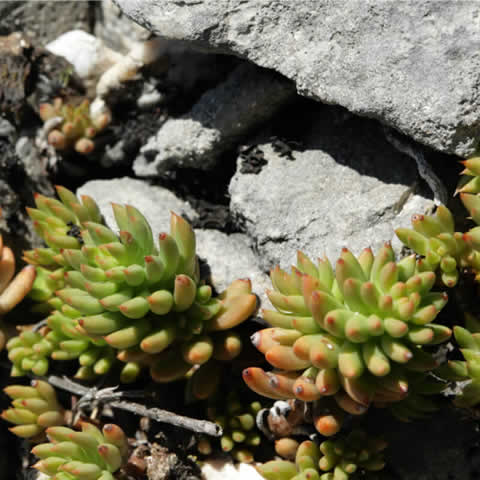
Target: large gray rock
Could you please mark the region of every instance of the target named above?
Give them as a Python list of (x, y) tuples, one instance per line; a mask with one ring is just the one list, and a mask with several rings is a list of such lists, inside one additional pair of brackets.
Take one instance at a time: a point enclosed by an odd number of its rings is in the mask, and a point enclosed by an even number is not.
[(298, 248), (313, 258), (326, 254), (331, 261), (336, 261), (342, 247), (346, 246), (356, 253), (369, 246), (376, 250), (386, 241), (392, 241), (395, 227), (409, 226), (412, 213), (420, 213), (433, 205), (431, 201), (415, 193), (418, 176), (415, 162), (395, 150), (386, 140), (376, 122), (345, 117), (338, 107), (325, 107), (314, 115), (315, 121), (311, 125), (309, 119), (304, 122), (303, 151), (293, 150), (291, 159), (277, 152), (278, 147), (267, 141), (258, 145), (267, 163), (258, 174), (245, 173), (244, 159), (239, 159), (237, 172), (232, 179), (229, 189), (231, 197), (230, 207), (255, 243), (260, 256), (262, 270), (266, 270), (277, 264), (285, 268), (294, 263)]
[(146, 182), (127, 177), (109, 180), (95, 180), (87, 182), (77, 190), (77, 195), (89, 195), (97, 202), (108, 225), (115, 230), (117, 229), (110, 203), (129, 204), (137, 208), (145, 217), (150, 224), (154, 235), (170, 231), (170, 212), (172, 211), (179, 215), (185, 215), (192, 219), (196, 217), (196, 213), (190, 205), (177, 197), (171, 192), (164, 188), (150, 185)]
[(168, 120), (141, 150), (142, 154), (134, 161), (134, 172), (140, 176), (154, 176), (165, 172), (175, 167), (188, 167), (204, 169), (211, 168), (221, 154), (234, 145), (247, 133), (267, 120), (276, 112), (293, 96), (294, 90), (290, 82), (272, 72), (245, 63), (236, 68), (224, 82), (204, 94), (189, 112), (180, 118)]
[(360, 1), (275, 0), (188, 0), (180, 2), (173, 0), (114, 0), (125, 13), (139, 23), (160, 36), (185, 40), (199, 47), (244, 57), (261, 66), (273, 69), (294, 80), (300, 93), (328, 103), (339, 104), (360, 115), (377, 118), (419, 141), (438, 150), (463, 156), (473, 152), (480, 134), (480, 34), (480, 3), (475, 1), (459, 1), (453, 2), (409, 0), (398, 2)]

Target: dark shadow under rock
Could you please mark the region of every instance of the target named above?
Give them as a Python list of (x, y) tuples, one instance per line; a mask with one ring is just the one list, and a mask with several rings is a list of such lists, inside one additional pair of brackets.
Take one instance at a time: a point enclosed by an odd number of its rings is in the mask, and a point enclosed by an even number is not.
[(403, 423), (395, 420), (386, 412), (378, 410), (371, 415), (368, 424), (376, 433), (384, 436), (389, 444), (385, 454), (387, 465), (385, 471), (378, 475), (380, 480), (475, 480), (479, 478), (480, 466), (480, 438), (478, 422), (473, 420), (463, 411), (454, 409), (449, 406), (444, 406), (430, 418), (422, 421), (415, 421), (411, 423)]

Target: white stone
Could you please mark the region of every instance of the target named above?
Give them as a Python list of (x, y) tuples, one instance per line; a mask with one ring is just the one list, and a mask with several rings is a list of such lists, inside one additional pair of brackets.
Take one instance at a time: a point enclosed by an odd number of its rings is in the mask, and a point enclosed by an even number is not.
[(229, 462), (219, 459), (212, 460), (207, 460), (204, 464), (201, 469), (204, 480), (263, 480), (263, 478), (252, 465), (243, 463), (235, 465)]
[(94, 36), (82, 30), (73, 30), (63, 34), (55, 40), (46, 45), (46, 49), (55, 54), (63, 57), (72, 64), (78, 76), (83, 79), (88, 79), (97, 78), (122, 58), (122, 55), (105, 46), (103, 42)]

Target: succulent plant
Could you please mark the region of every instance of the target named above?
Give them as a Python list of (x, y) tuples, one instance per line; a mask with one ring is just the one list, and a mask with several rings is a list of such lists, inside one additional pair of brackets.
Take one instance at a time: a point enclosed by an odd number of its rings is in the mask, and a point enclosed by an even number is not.
[(338, 437), (324, 441), (319, 446), (308, 440), (301, 443), (296, 451), (295, 462), (284, 460), (273, 460), (257, 467), (260, 474), (267, 480), (348, 480), (352, 474), (358, 471), (378, 471), (384, 468), (385, 463), (381, 452), (386, 448), (386, 443), (380, 439), (371, 439), (362, 431), (356, 430), (343, 437)]
[(454, 221), (453, 216), (447, 207), (440, 205), (434, 215), (413, 215), (411, 222), (413, 229), (401, 228), (395, 230), (399, 239), (406, 245), (424, 258), (420, 264), (423, 269), (435, 271), (438, 267), (441, 272), (441, 279), (444, 284), (449, 287), (456, 285), (459, 275), (458, 269), (480, 262), (466, 241), (463, 234), (454, 230)]
[[(480, 193), (480, 156), (473, 156), (461, 162), (465, 168), (461, 173), (463, 176), (460, 181), (456, 191), (458, 193), (469, 195), (475, 195)], [(478, 225), (480, 222), (476, 221)], [(467, 203), (469, 201), (467, 197)], [(478, 209), (475, 213), (478, 213)]]
[(358, 430), (353, 430), (347, 436), (324, 441), (320, 445), (321, 456), (319, 460), (319, 467), (321, 471), (330, 472), (320, 476), (321, 480), (347, 480), (349, 476), (359, 470), (372, 471), (378, 471), (383, 469), (385, 464), (382, 452), (387, 446), (386, 442), (382, 439), (378, 438), (369, 438), (365, 432)]
[[(30, 266), (26, 266), (15, 276), (16, 265), (14, 253), (9, 247), (4, 245), (2, 236), (0, 233), (0, 350), (3, 350), (7, 339), (7, 335), (3, 328), (1, 317), (14, 308), (28, 293), (32, 287), (35, 277), (35, 269)], [(3, 214), (0, 208), (0, 217)]]
[(461, 391), (454, 400), (454, 404), (459, 407), (468, 408), (476, 406), (480, 403), (480, 322), (472, 315), (467, 313), (466, 316), (465, 328), (458, 325), (454, 327), (454, 335), (463, 356), (465, 360), (449, 360), (446, 364), (441, 366), (435, 373), (441, 377), (450, 381), (467, 382), (462, 386)]
[(200, 365), (192, 371), (188, 381), (187, 389), (196, 400), (204, 400), (210, 397), (216, 393), (219, 387), (226, 363), (231, 361), (241, 354), (242, 346), (242, 340), (240, 335), (233, 331), (225, 331), (225, 332), (212, 333), (213, 349), (212, 357), (207, 362)]
[(126, 436), (121, 428), (114, 424), (108, 424), (104, 426), (102, 431), (90, 423), (81, 423), (82, 432), (76, 431), (66, 427), (49, 427), (46, 432), (50, 442), (37, 445), (31, 452), (41, 459), (33, 466), (52, 480), (114, 480), (114, 474), (126, 463), (128, 455), (128, 442)]
[(39, 380), (33, 380), (31, 386), (11, 385), (5, 388), (4, 392), (13, 400), (12, 407), (2, 412), (2, 418), (17, 425), (8, 429), (16, 435), (23, 438), (29, 438), (36, 437), (43, 433), (46, 428), (65, 424), (64, 411), (59, 403), (54, 389), (46, 382)]
[[(80, 202), (74, 194), (62, 187), (56, 187), (61, 201), (38, 195), (34, 198), (37, 208), (28, 210), (37, 232), (49, 246), (25, 252), (24, 259), (52, 273), (42, 272), (34, 289), (36, 298), (49, 304), (53, 310), (47, 320), (49, 331), (43, 334), (41, 342), (32, 338), (31, 350), (37, 354), (60, 360), (76, 358), (84, 359), (83, 367), (90, 367), (98, 356), (112, 358), (111, 349), (118, 351), (118, 358), (126, 363), (121, 375), (124, 381), (133, 381), (143, 365), (149, 366), (152, 378), (160, 383), (182, 378), (195, 365), (203, 365), (212, 358), (232, 357), (238, 350), (238, 339), (225, 332), (247, 319), (256, 309), (256, 297), (252, 294), (250, 280), (236, 280), (219, 297), (213, 297), (211, 287), (200, 282), (198, 262), (195, 252), (195, 235), (189, 224), (176, 214), (171, 217), (171, 234), (161, 233), (157, 248), (148, 222), (135, 207), (112, 204), (119, 231), (119, 236), (102, 223), (98, 207), (90, 197), (84, 196)], [(22, 371), (25, 357), (29, 363), (30, 353), (20, 349), (21, 365), (17, 363), (17, 354), (12, 350), (25, 347), (15, 337), (8, 346), (12, 362)], [(86, 377), (92, 373), (92, 369), (84, 368), (79, 376)]]
[(86, 99), (78, 105), (69, 104), (65, 104), (61, 98), (55, 98), (52, 104), (46, 103), (41, 104), (39, 108), (39, 115), (44, 122), (56, 117), (61, 118), (61, 122), (58, 127), (50, 131), (48, 135), (48, 143), (58, 150), (66, 150), (73, 147), (78, 153), (85, 154), (91, 153), (94, 149), (95, 145), (92, 139), (111, 122), (111, 117), (107, 112), (92, 116), (90, 113), (90, 102)]
[(13, 337), (7, 342), (8, 356), (12, 364), (10, 375), (14, 377), (24, 376), (29, 370), (37, 375), (42, 376), (47, 373), (49, 364), (48, 357), (48, 352), (42, 351), (41, 346), (47, 342), (50, 345), (58, 345), (58, 342), (53, 343), (55, 336), (55, 332), (48, 332), (45, 336), (38, 332), (31, 329), (25, 329), (17, 336)]
[(283, 437), (275, 440), (275, 452), (281, 457), (288, 460), (294, 461), (295, 459), (296, 453), (299, 447), (300, 443), (293, 438), (289, 437)]
[[(331, 435), (337, 431), (334, 427), (341, 419), (335, 410), (324, 402), (324, 397), (332, 396), (342, 409), (351, 414), (363, 414), (373, 401), (387, 403), (402, 400), (408, 393), (407, 371), (429, 371), (437, 365), (435, 359), (422, 349), (422, 345), (435, 345), (448, 339), (451, 334), (450, 328), (432, 323), (447, 301), (447, 294), (430, 292), (435, 282), (435, 274), (430, 271), (417, 273), (417, 264), (414, 254), (396, 263), (391, 245), (386, 243), (375, 257), (370, 249), (366, 249), (356, 258), (348, 249), (344, 248), (334, 270), (327, 259), (320, 259), (316, 266), (302, 252), (298, 253), (298, 268), (293, 267), (290, 275), (277, 267), (270, 272), (274, 290), (266, 292), (276, 310), (263, 310), (263, 318), (273, 326), (255, 333), (252, 338), (254, 344), (277, 371), (265, 372), (259, 368), (247, 368), (243, 374), (244, 380), (257, 393), (276, 399), (296, 397), (302, 401), (318, 401), (319, 418), (326, 418), (328, 428), (320, 433)], [(323, 422), (319, 421), (316, 426), (322, 428)]]
[[(260, 431), (256, 428), (256, 416), (262, 407), (259, 401), (255, 401), (251, 402), (245, 407), (236, 393), (230, 392), (226, 399), (218, 399), (212, 401), (207, 413), (209, 420), (214, 421), (222, 427), (223, 433), (220, 439), (220, 444), (222, 451), (230, 453), (236, 461), (241, 462), (250, 463), (254, 461), (254, 451), (261, 444), (262, 438)], [(206, 439), (202, 439), (200, 446), (200, 453), (209, 454), (213, 450), (210, 441)], [(220, 401), (224, 404), (220, 408), (217, 406)]]
[[(413, 229), (400, 228), (396, 230), (396, 234), (403, 243), (420, 255), (424, 257), (423, 268), (433, 270), (440, 269), (442, 282), (449, 287), (457, 285), (460, 269), (468, 269), (476, 273), (476, 280), (480, 282), (480, 226), (475, 227), (464, 233), (455, 231), (453, 216), (446, 206), (439, 206), (434, 215), (413, 215), (412, 220)], [(480, 157), (473, 157), (462, 162), (465, 167), (464, 176), (460, 182), (457, 190), (464, 205), (477, 225), (480, 225)]]

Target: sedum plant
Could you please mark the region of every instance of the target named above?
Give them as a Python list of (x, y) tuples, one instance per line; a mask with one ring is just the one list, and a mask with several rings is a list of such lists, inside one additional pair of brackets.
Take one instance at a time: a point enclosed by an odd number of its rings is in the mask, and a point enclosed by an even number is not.
[(465, 360), (449, 360), (446, 365), (441, 366), (438, 370), (438, 375), (448, 380), (460, 382), (465, 382), (454, 400), (454, 404), (459, 407), (468, 408), (474, 407), (480, 403), (480, 323), (470, 314), (466, 314), (466, 321), (465, 328), (458, 325), (454, 327), (454, 335), (464, 359)]
[(50, 443), (39, 444), (32, 449), (32, 453), (41, 459), (33, 466), (52, 480), (113, 480), (115, 472), (119, 470), (126, 462), (128, 458), (128, 443), (127, 438), (122, 429), (114, 424), (108, 424), (104, 426), (102, 431), (90, 423), (83, 422), (81, 426), (81, 433), (66, 427), (52, 427), (46, 430)]
[(257, 468), (260, 474), (267, 480), (348, 480), (351, 475), (359, 471), (377, 471), (382, 470), (385, 464), (382, 452), (386, 447), (386, 443), (380, 439), (371, 439), (362, 431), (356, 430), (345, 436), (327, 440), (318, 445), (308, 440), (301, 443), (296, 452), (295, 461), (279, 460), (274, 460), (261, 465)]
[(90, 113), (90, 102), (86, 99), (78, 105), (69, 104), (64, 102), (61, 98), (55, 98), (52, 104), (46, 103), (41, 104), (39, 108), (39, 115), (44, 122), (56, 118), (60, 119), (59, 125), (48, 133), (48, 143), (58, 150), (65, 150), (73, 148), (79, 153), (84, 154), (90, 154), (95, 148), (93, 138), (107, 126), (111, 121), (111, 117), (108, 113), (103, 113), (93, 116)]
[[(465, 269), (472, 271), (476, 276), (476, 280), (480, 281), (480, 226), (475, 227), (464, 233), (455, 231), (453, 216), (446, 206), (439, 206), (434, 215), (413, 215), (412, 220), (412, 229), (400, 228), (396, 230), (396, 234), (403, 243), (418, 254), (423, 256), (423, 268), (433, 270), (440, 269), (442, 282), (449, 287), (455, 286), (458, 282), (460, 270)], [(462, 172), (464, 176), (457, 189), (462, 202), (476, 224), (480, 225), (480, 177), (480, 157), (473, 157), (462, 162), (466, 169)]]
[(382, 452), (388, 446), (384, 440), (377, 438), (369, 438), (365, 432), (356, 430), (343, 437), (327, 440), (321, 443), (319, 448), (321, 455), (319, 461), (319, 467), (321, 471), (326, 472), (320, 476), (321, 480), (347, 480), (350, 476), (358, 471), (378, 471), (384, 469), (385, 463)]
[(411, 222), (413, 229), (402, 228), (396, 229), (397, 236), (405, 245), (424, 257), (421, 264), (425, 269), (434, 271), (440, 269), (442, 282), (447, 286), (452, 287), (458, 282), (459, 275), (458, 268), (464, 267), (478, 263), (475, 254), (466, 242), (463, 234), (454, 230), (454, 222), (452, 214), (447, 207), (440, 205), (434, 215), (413, 215)]
[(2, 412), (2, 419), (17, 425), (8, 429), (16, 435), (23, 438), (28, 438), (37, 437), (44, 432), (46, 428), (65, 424), (64, 411), (59, 403), (54, 389), (47, 382), (39, 380), (33, 380), (32, 386), (10, 385), (3, 390), (12, 400), (12, 407)]
[(8, 342), (9, 356), (15, 367), (15, 374), (22, 374), (40, 359), (68, 360), (78, 358), (81, 364), (80, 379), (106, 373), (113, 363), (115, 355), (125, 363), (121, 376), (123, 381), (133, 381), (143, 366), (148, 366), (153, 380), (166, 383), (181, 378), (195, 365), (203, 365), (211, 359), (227, 355), (224, 346), (226, 332), (248, 318), (256, 308), (256, 297), (252, 294), (250, 280), (237, 280), (217, 297), (213, 296), (211, 287), (201, 283), (195, 248), (195, 235), (190, 225), (180, 217), (172, 213), (169, 233), (161, 233), (156, 246), (148, 222), (135, 207), (112, 204), (119, 232), (115, 233), (103, 223), (98, 207), (90, 197), (85, 196), (80, 200), (64, 187), (56, 187), (60, 200), (35, 195), (36, 208), (28, 209), (36, 230), (48, 246), (25, 252), (24, 258), (42, 270), (34, 287), (34, 296), (52, 309), (47, 319), (48, 328), (35, 337), (30, 333), (28, 340), (18, 336)]
[(203, 400), (209, 398), (217, 392), (223, 375), (225, 370), (225, 365), (235, 359), (241, 352), (243, 343), (240, 335), (233, 331), (218, 332), (212, 337), (214, 346), (212, 356), (207, 362), (200, 365), (192, 371), (187, 383), (187, 391), (191, 393), (192, 397), (198, 400)]
[(277, 370), (266, 372), (258, 368), (249, 368), (244, 371), (244, 380), (257, 393), (273, 398), (296, 398), (308, 402), (315, 401), (317, 410), (324, 410), (317, 415), (316, 427), (322, 434), (331, 435), (337, 432), (341, 417), (335, 409), (321, 401), (325, 397), (332, 397), (340, 408), (351, 414), (363, 414), (372, 402), (388, 403), (400, 401), (408, 394), (408, 371), (428, 371), (436, 366), (435, 359), (421, 348), (425, 345), (435, 345), (448, 339), (452, 333), (449, 328), (433, 323), (438, 313), (447, 302), (447, 294), (431, 292), (436, 277), (432, 271), (417, 273), (417, 264), (414, 254), (396, 263), (391, 244), (385, 244), (375, 257), (370, 249), (365, 249), (357, 258), (345, 247), (334, 271), (327, 259), (320, 259), (317, 266), (299, 251), (297, 264), (290, 275), (277, 267), (270, 273), (274, 290), (266, 292), (276, 310), (263, 310), (263, 317), (273, 327), (256, 332), (252, 338), (253, 344), (264, 354), (267, 361)]
[[(247, 406), (243, 405), (239, 397), (234, 392), (230, 392), (226, 399), (226, 403), (222, 406), (217, 406), (219, 399), (217, 398), (214, 406), (209, 407), (207, 417), (222, 427), (223, 433), (220, 439), (220, 444), (222, 451), (230, 453), (236, 461), (241, 462), (250, 463), (254, 461), (254, 451), (261, 444), (262, 438), (259, 431), (256, 426), (256, 416), (262, 407), (259, 401), (250, 402)], [(205, 451), (206, 444), (204, 438), (201, 445), (205, 452), (213, 450), (210, 444)]]

